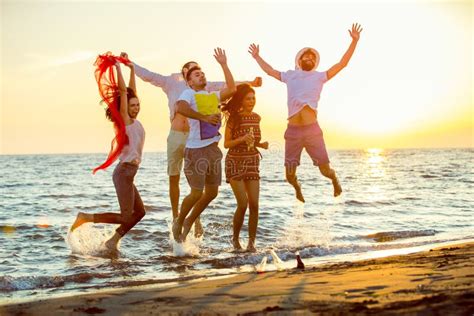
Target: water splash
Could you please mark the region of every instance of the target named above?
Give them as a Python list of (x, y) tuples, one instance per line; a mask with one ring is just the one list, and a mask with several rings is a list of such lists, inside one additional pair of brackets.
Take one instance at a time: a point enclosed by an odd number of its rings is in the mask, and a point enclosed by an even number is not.
[[(73, 254), (76, 254), (101, 257), (104, 256), (108, 256), (111, 252), (111, 250), (105, 246), (105, 242), (111, 238), (115, 231), (116, 225), (94, 225), (91, 223), (85, 223), (72, 232), (69, 230), (65, 239), (66, 242)], [(120, 241), (117, 247), (117, 252), (120, 246)]]
[(194, 237), (193, 231), (190, 231), (185, 241), (181, 243), (175, 242), (172, 231), (172, 224), (167, 221), (169, 233), (169, 243), (173, 251), (173, 255), (178, 257), (193, 256), (200, 256), (200, 246), (204, 236), (198, 237)]
[(173, 248), (173, 255), (178, 257), (191, 256), (199, 256), (200, 254), (200, 249), (201, 239), (192, 237), (193, 236), (188, 236), (185, 242), (181, 243), (177, 243), (176, 241), (172, 240)]
[(332, 238), (330, 233), (332, 225), (331, 220), (332, 215), (337, 211), (340, 210), (343, 204), (339, 203), (322, 210), (319, 216), (319, 220), (307, 220), (304, 215), (305, 211), (305, 204), (298, 202), (293, 206), (293, 216), (287, 223), (287, 225), (282, 233), (273, 246), (280, 249), (299, 249), (310, 246), (321, 245), (328, 247)]

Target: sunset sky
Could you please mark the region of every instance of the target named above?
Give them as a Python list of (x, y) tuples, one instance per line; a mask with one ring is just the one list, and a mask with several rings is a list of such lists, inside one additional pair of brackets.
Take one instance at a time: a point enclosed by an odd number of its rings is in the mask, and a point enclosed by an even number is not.
[[(214, 46), (226, 49), (230, 69), (238, 80), (263, 76), (263, 86), (257, 90), (257, 104), (254, 111), (261, 115), (263, 137), (272, 143), (284, 145), (283, 135), (286, 125), (286, 86), (263, 73), (247, 51), (250, 43), (259, 43), (261, 56), (277, 70), (284, 71), (294, 68), (294, 57), (299, 49), (306, 46), (315, 47), (322, 57), (317, 70), (324, 71), (340, 60), (351, 41), (348, 30), (353, 22), (359, 22), (364, 29), (357, 48), (348, 66), (324, 86), (319, 105), (319, 121), (325, 133), (326, 144), (329, 149), (356, 148), (411, 148), (474, 147), (472, 78), (473, 72), (473, 10), (471, 1), (382, 1), (272, 2), (136, 2), (1, 1), (1, 116), (0, 154), (71, 153), (107, 152), (113, 135), (112, 125), (105, 119), (94, 77), (93, 63), (97, 54), (111, 51), (117, 54), (125, 50), (136, 64), (165, 75), (178, 71), (184, 62), (194, 60), (199, 62), (209, 80), (223, 80), (222, 70), (212, 56)], [(145, 151), (165, 151), (169, 125), (167, 99), (162, 90), (138, 79), (138, 92), (142, 107), (139, 117), (147, 132)]]

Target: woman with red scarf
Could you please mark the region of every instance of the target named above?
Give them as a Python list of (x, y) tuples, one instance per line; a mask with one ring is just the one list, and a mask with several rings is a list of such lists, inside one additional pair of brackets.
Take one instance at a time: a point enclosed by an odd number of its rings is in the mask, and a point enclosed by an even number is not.
[[(140, 104), (136, 92), (134, 66), (126, 59), (108, 54), (98, 56), (96, 63), (96, 78), (102, 99), (107, 103), (106, 116), (114, 125), (116, 135), (112, 143), (112, 147), (107, 160), (93, 171), (94, 173), (98, 170), (108, 168), (118, 157), (119, 161), (113, 173), (113, 181), (120, 207), (120, 213), (110, 213), (88, 214), (80, 212), (72, 226), (71, 231), (87, 222), (120, 224), (115, 233), (105, 244), (107, 248), (115, 250), (120, 239), (145, 216), (145, 209), (139, 193), (133, 182), (141, 161), (145, 135), (144, 128), (136, 118), (140, 110)], [(120, 61), (130, 68), (130, 76), (129, 87), (126, 87), (120, 65)], [(114, 68), (117, 74), (118, 84), (115, 79)]]

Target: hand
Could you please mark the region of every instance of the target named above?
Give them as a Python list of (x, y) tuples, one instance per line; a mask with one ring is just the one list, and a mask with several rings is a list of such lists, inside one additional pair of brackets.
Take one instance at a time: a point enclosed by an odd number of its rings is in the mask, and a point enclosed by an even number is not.
[(348, 30), (350, 35), (353, 40), (357, 41), (359, 40), (361, 31), (363, 30), (360, 24), (356, 23), (354, 24), (352, 24), (352, 30)]
[(260, 77), (256, 77), (251, 83), (250, 81), (250, 85), (253, 87), (261, 87), (262, 83), (262, 78)]
[(134, 64), (131, 62), (130, 61), (127, 53), (123, 52), (121, 52), (120, 57), (125, 59), (129, 61), (130, 62), (124, 64), (131, 69), (134, 68)]
[(267, 150), (269, 146), (269, 144), (267, 140), (266, 142), (260, 143), (260, 147)]
[(227, 58), (224, 50), (220, 48), (216, 48), (215, 50), (214, 48), (214, 56), (216, 60), (219, 64), (223, 65), (227, 64)]
[(217, 124), (221, 123), (221, 114), (219, 113), (217, 114), (209, 115), (205, 116), (204, 121), (213, 125), (219, 125)]
[(248, 144), (252, 144), (254, 142), (254, 138), (253, 136), (249, 134), (246, 134), (242, 136), (238, 139), (242, 142), (244, 142)]
[(251, 57), (255, 58), (259, 57), (259, 45), (251, 44), (249, 47), (248, 52), (253, 56)]

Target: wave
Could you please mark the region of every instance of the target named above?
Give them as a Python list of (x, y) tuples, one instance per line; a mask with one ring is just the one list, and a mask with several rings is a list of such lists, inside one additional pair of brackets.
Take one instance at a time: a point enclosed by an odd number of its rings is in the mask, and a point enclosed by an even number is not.
[(283, 249), (278, 249), (271, 247), (259, 250), (258, 254), (240, 253), (229, 253), (228, 257), (208, 259), (200, 262), (200, 264), (204, 264), (216, 269), (230, 269), (250, 265), (254, 266), (260, 262), (264, 256), (267, 256), (268, 263), (274, 263), (269, 251), (272, 249), (284, 263), (287, 267), (291, 267), (293, 261), (296, 268), (296, 252), (300, 253), (301, 258), (306, 259), (322, 259), (329, 263), (334, 256), (343, 255), (356, 255), (378, 251), (385, 250), (404, 249), (449, 241), (456, 241), (456, 239), (452, 240), (439, 240), (421, 241), (406, 243), (376, 244), (364, 245), (349, 243), (334, 243), (329, 246), (317, 244), (300, 247), (294, 247)]
[(63, 276), (22, 276), (18, 277), (8, 276), (0, 276), (0, 292), (8, 292), (39, 289), (54, 288), (63, 287), (67, 283), (89, 283), (90, 279), (98, 278), (103, 279), (108, 278), (112, 275), (104, 273), (80, 273), (78, 274)]
[(439, 178), (439, 176), (430, 174), (422, 174), (421, 177), (424, 178), (428, 179)]
[(394, 201), (379, 201), (367, 202), (355, 200), (348, 200), (344, 202), (346, 205), (351, 206), (365, 207), (381, 205), (395, 205), (398, 204)]
[(83, 193), (78, 193), (80, 194), (55, 194), (39, 195), (38, 198), (84, 198), (88, 197), (88, 195)]
[(362, 236), (363, 238), (367, 238), (375, 240), (377, 242), (386, 242), (395, 240), (400, 239), (417, 237), (428, 236), (432, 236), (439, 232), (435, 231), (437, 230), (416, 230), (412, 231), (397, 231), (381, 232), (373, 234)]

